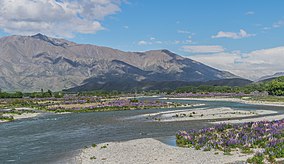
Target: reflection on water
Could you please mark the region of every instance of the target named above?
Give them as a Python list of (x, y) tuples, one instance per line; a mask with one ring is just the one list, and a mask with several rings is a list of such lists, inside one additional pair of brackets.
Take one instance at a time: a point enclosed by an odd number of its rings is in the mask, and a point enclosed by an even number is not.
[[(94, 143), (99, 144), (97, 143), (116, 141), (123, 141), (141, 138), (155, 138), (169, 145), (175, 146), (175, 135), (178, 130), (198, 129), (209, 125), (206, 121), (168, 122), (150, 122), (141, 118), (133, 119), (124, 119), (140, 115), (170, 110), (168, 109), (152, 109), (150, 110), (120, 111), (110, 112), (84, 113), (77, 113), (58, 115), (47, 115), (35, 118), (20, 120), (13, 122), (0, 124), (0, 159), (1, 163), (53, 163), (63, 159), (68, 161), (70, 156), (85, 146), (88, 146)], [(229, 107), (240, 110), (269, 109), (283, 111), (283, 108), (279, 107), (272, 107), (251, 105), (229, 102), (190, 101), (180, 100), (181, 102), (200, 104), (206, 104), (205, 107)], [(178, 102), (179, 100), (174, 100)]]

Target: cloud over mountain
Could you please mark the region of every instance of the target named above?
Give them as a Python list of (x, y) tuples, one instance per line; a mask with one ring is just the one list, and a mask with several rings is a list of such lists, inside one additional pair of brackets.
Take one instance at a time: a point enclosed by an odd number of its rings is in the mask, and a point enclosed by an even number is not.
[(213, 45), (202, 45), (200, 46), (184, 46), (182, 47), (182, 51), (192, 53), (212, 53), (223, 52), (224, 50), (225, 49), (221, 46), (215, 45), (211, 46)]
[(101, 22), (105, 17), (116, 13), (120, 11), (120, 4), (123, 3), (119, 0), (36, 0), (0, 0), (0, 26), (5, 32), (13, 34), (29, 35), (40, 32), (51, 36), (68, 37), (74, 37), (74, 33), (81, 33), (86, 34), (91, 33), (95, 33), (100, 30), (104, 29)]
[(282, 62), (284, 51), (284, 45), (283, 46), (273, 48), (257, 50), (247, 53), (235, 52), (227, 52), (208, 54), (203, 53), (203, 54), (191, 56), (192, 59), (205, 63), (216, 68), (226, 70), (241, 76), (255, 80), (264, 75), (274, 74), (275, 72), (279, 72), (283, 71), (284, 65), (283, 60)]
[(109, 89), (121, 89), (118, 83), (129, 88), (134, 88), (141, 84), (147, 88), (149, 83), (158, 83), (169, 81), (176, 81), (185, 82), (218, 80), (238, 77), (228, 72), (218, 70), (187, 58), (182, 57), (167, 50), (155, 50), (143, 52), (126, 52), (115, 49), (93, 45), (78, 44), (62, 39), (51, 38), (41, 34), (31, 36), (12, 36), (0, 38), (0, 88), (13, 91), (17, 90), (26, 91), (37, 91), (42, 89), (60, 90), (79, 86), (87, 84), (93, 86), (103, 86)]

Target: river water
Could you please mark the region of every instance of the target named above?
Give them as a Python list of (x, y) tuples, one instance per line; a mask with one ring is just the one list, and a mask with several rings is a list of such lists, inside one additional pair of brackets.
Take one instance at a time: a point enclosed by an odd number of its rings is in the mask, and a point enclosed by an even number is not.
[[(143, 114), (155, 113), (161, 111), (172, 110), (174, 109), (151, 109), (149, 110), (115, 111), (111, 112), (78, 113), (64, 114), (60, 115), (56, 114), (47, 114), (34, 118), (18, 120), (13, 122), (0, 124), (0, 163), (50, 163), (70, 163), (74, 162), (74, 157), (81, 149), (94, 143), (99, 143), (115, 141), (123, 141), (141, 138), (155, 138), (161, 141), (172, 145), (175, 133), (181, 130), (197, 129), (211, 125), (206, 120), (200, 121), (165, 122), (152, 122), (142, 119), (127, 119)], [(175, 101), (196, 104), (206, 104), (201, 108), (222, 107), (229, 107), (240, 110), (254, 110), (258, 109), (265, 110), (274, 110), (283, 113), (283, 107), (276, 107), (256, 105), (251, 105), (232, 102), (211, 101), (173, 100)], [(180, 110), (180, 108), (176, 108), (175, 110)]]

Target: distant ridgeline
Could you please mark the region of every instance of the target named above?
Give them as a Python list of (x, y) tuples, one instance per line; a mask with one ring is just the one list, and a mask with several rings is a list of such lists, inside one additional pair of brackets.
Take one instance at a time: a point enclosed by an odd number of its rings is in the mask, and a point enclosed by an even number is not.
[(284, 96), (284, 76), (282, 76), (270, 81), (260, 82), (256, 83), (252, 83), (248, 85), (242, 87), (234, 86), (221, 86), (207, 85), (193, 86), (189, 86), (181, 87), (176, 90), (177, 93), (183, 93), (187, 92), (196, 93), (206, 93), (206, 92), (210, 93), (214, 92), (221, 93), (242, 93), (240, 92), (247, 94), (257, 91), (260, 92), (268, 92), (269, 95), (278, 96)]
[[(212, 82), (208, 83), (196, 83), (192, 83), (192, 85), (181, 87), (177, 89), (167, 90), (168, 93), (240, 93), (249, 94), (255, 92), (266, 92), (270, 95), (275, 96), (284, 96), (284, 76), (282, 76), (270, 81), (252, 83), (242, 86), (231, 86), (213, 83)], [(42, 89), (41, 92), (36, 92), (28, 93), (16, 92), (12, 93), (2, 92), (0, 88), (0, 98), (20, 98), (24, 97), (37, 98), (46, 98), (51, 97), (60, 98), (64, 96), (64, 94), (69, 94), (73, 92), (53, 92), (48, 89), (45, 93)], [(134, 92), (134, 90), (127, 92), (115, 91), (117, 90), (109, 91), (95, 90), (93, 91), (73, 93), (80, 95), (85, 95), (108, 96), (113, 96), (128, 93)], [(146, 92), (144, 91), (139, 92), (135, 90), (135, 92), (145, 94), (149, 93), (154, 94), (159, 94), (163, 90), (151, 90)]]

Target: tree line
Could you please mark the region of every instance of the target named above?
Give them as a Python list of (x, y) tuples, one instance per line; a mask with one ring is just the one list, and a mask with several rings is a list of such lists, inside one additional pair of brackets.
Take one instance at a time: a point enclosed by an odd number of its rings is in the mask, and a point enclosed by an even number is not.
[(266, 92), (270, 95), (277, 96), (284, 96), (284, 76), (280, 77), (268, 82), (265, 82), (253, 83), (246, 86), (241, 87), (231, 86), (212, 86), (208, 85), (194, 86), (189, 86), (181, 87), (175, 90), (175, 92), (180, 93), (184, 93), (188, 92), (193, 93), (210, 93), (214, 92), (219, 93), (242, 93), (249, 94), (256, 91), (261, 92)]
[(51, 90), (43, 91), (43, 89), (39, 92), (26, 93), (20, 92), (2, 92), (0, 88), (0, 98), (22, 98), (26, 97), (33, 98), (49, 98), (51, 97), (60, 98), (64, 96), (64, 93), (60, 92), (52, 92)]
[[(277, 96), (284, 96), (284, 76), (275, 79), (271, 81), (266, 82), (254, 83), (242, 87), (230, 86), (214, 86), (210, 85), (192, 86), (186, 86), (178, 88), (177, 89), (173, 91), (168, 91), (170, 92), (181, 93), (213, 93), (213, 92), (218, 93), (242, 93), (249, 94), (256, 91), (261, 92), (266, 92), (270, 95)], [(51, 97), (60, 98), (64, 96), (64, 92), (53, 92), (50, 90), (44, 91), (42, 88), (40, 92), (25, 93), (19, 92), (12, 92), (14, 93), (6, 92), (2, 92), (0, 88), (0, 98), (21, 98), (25, 97), (34, 98), (47, 98)], [(112, 96), (116, 95), (127, 94), (128, 93), (117, 91), (113, 91), (109, 92), (105, 91), (93, 91), (89, 92), (85, 92), (75, 93), (81, 96)], [(146, 95), (151, 93), (155, 93), (159, 94), (161, 92), (159, 91), (152, 91), (144, 92), (144, 91), (140, 93), (142, 93)]]

